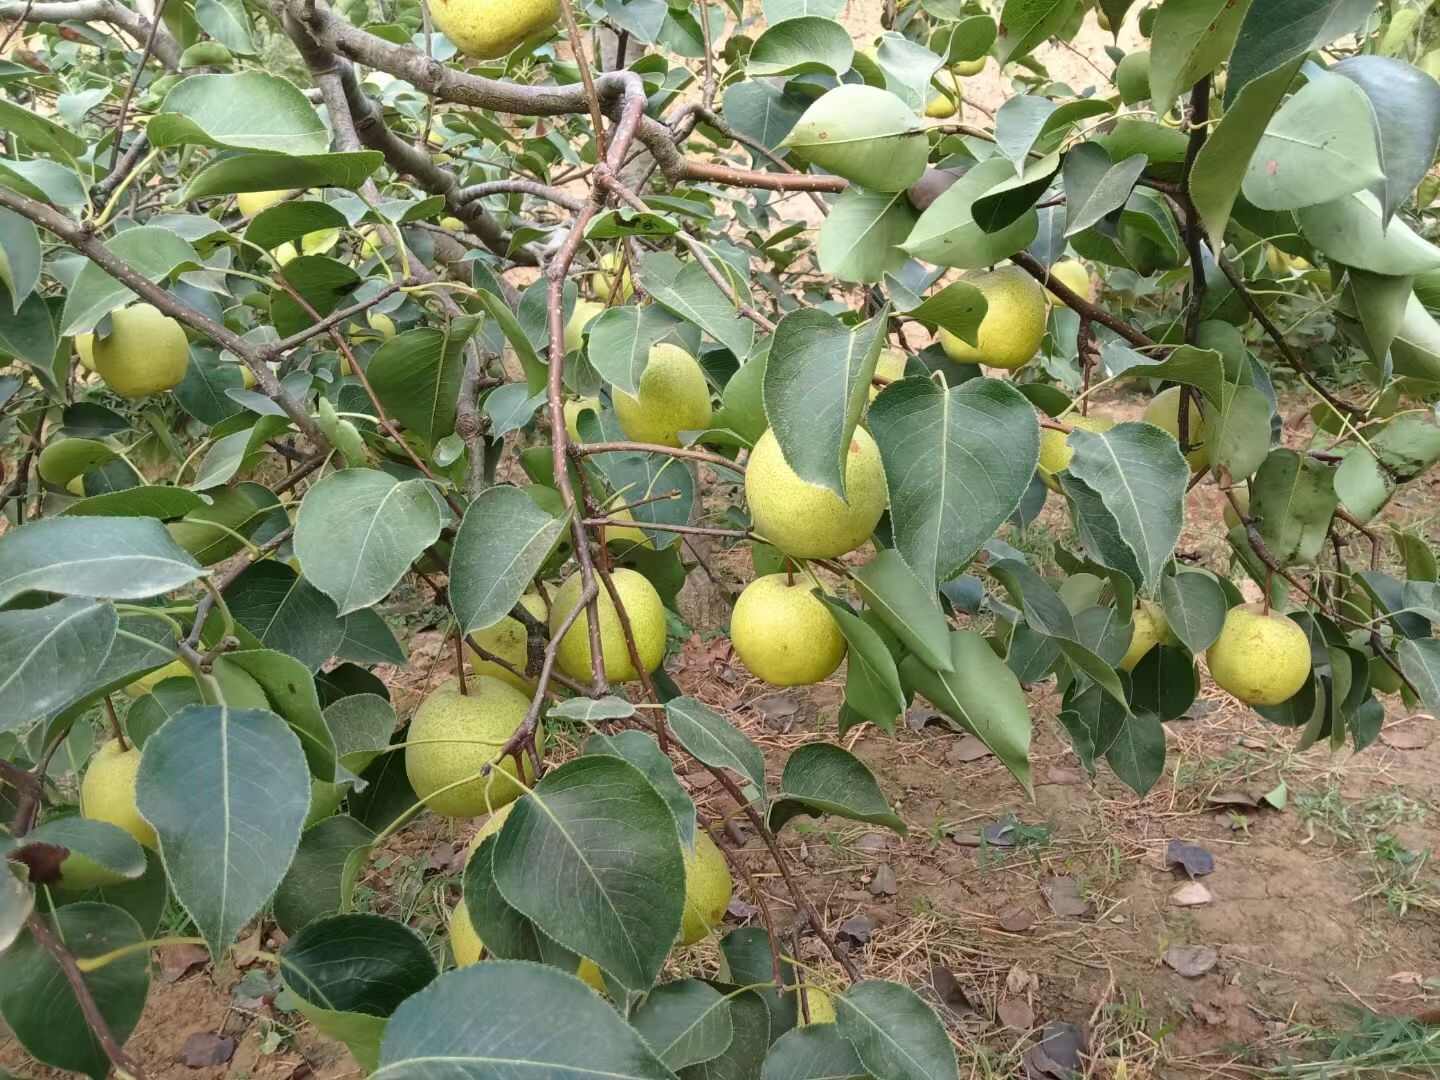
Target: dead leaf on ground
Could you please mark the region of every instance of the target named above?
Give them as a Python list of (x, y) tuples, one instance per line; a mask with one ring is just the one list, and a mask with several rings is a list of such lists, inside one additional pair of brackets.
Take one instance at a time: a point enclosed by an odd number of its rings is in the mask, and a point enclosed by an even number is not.
[(159, 956), (162, 982), (174, 983), (206, 964), (209, 959), (209, 952), (204, 946), (190, 944), (161, 948)]
[(849, 940), (855, 944), (862, 945), (866, 944), (875, 930), (878, 926), (878, 921), (868, 915), (862, 914), (857, 914), (843, 921), (838, 928), (838, 936)]
[(1030, 1003), (1024, 998), (1006, 998), (998, 1005), (996, 1014), (999, 1021), (1006, 1026), (1022, 1031), (1027, 1031), (1033, 1028), (1035, 1020), (1034, 1010)]
[(1165, 855), (1165, 864), (1167, 868), (1179, 867), (1192, 878), (1210, 874), (1215, 868), (1214, 856), (1206, 849), (1198, 845), (1186, 843), (1172, 838), (1168, 843)]
[(932, 987), (940, 1003), (959, 1014), (978, 1012), (978, 1004), (969, 994), (950, 969), (942, 965), (934, 965), (930, 971)]
[(1166, 950), (1163, 957), (1164, 963), (1182, 976), (1194, 978), (1204, 974), (1212, 969), (1219, 960), (1217, 951), (1212, 947), (1200, 945), (1176, 945)]
[(1181, 907), (1189, 907), (1206, 905), (1213, 901), (1213, 894), (1205, 885), (1197, 881), (1188, 881), (1172, 891), (1169, 898), (1172, 904)]
[(1074, 877), (1061, 876), (1048, 879), (1040, 885), (1042, 893), (1054, 914), (1061, 917), (1082, 917), (1091, 913), (1091, 904), (1081, 895), (1078, 881)]
[(1002, 817), (982, 827), (980, 835), (983, 842), (989, 846), (1006, 848), (1014, 846), (1018, 840), (1017, 831), (1019, 823), (1014, 814), (1007, 814)]
[(799, 705), (791, 696), (772, 694), (755, 699), (751, 704), (760, 714), (768, 726), (787, 733), (793, 725), (795, 716), (799, 709)]
[(918, 732), (933, 724), (948, 727), (948, 723), (937, 711), (932, 708), (916, 705), (907, 710), (904, 716), (904, 723), (909, 730)]
[(892, 834), (879, 832), (871, 832), (863, 835), (856, 841), (855, 846), (858, 850), (871, 853), (883, 851), (893, 846)]
[(752, 918), (759, 914), (760, 908), (738, 897), (734, 897), (727, 906), (726, 913), (727, 917), (743, 920)]
[(1039, 980), (1037, 975), (1016, 963), (1007, 973), (1006, 984), (1006, 992), (1012, 996), (1023, 995), (1039, 989)]
[(1031, 910), (1021, 905), (1012, 905), (1000, 911), (997, 918), (1001, 928), (1010, 933), (1022, 933), (1030, 929), (1035, 923), (1035, 916)]
[(947, 753), (946, 758), (950, 764), (966, 764), (994, 756), (993, 751), (974, 735), (966, 734), (959, 738)]
[(229, 1062), (235, 1052), (236, 1039), (226, 1036), (222, 1036), (212, 1032), (201, 1031), (193, 1033), (187, 1037), (182, 1047), (180, 1061), (189, 1068), (201, 1068), (217, 1066)]
[(1023, 1060), (1027, 1080), (1070, 1080), (1084, 1067), (1083, 1056), (1087, 1050), (1087, 1041), (1081, 1029), (1072, 1023), (1052, 1022), (1045, 1025), (1041, 1040), (1026, 1051)]
[(1426, 714), (1417, 714), (1395, 724), (1383, 728), (1380, 734), (1381, 741), (1392, 748), (1407, 751), (1424, 749), (1431, 741), (1432, 733), (1426, 722), (1433, 722), (1433, 718)]
[(1260, 804), (1260, 799), (1249, 792), (1242, 789), (1229, 789), (1215, 792), (1208, 796), (1207, 803), (1214, 806), (1239, 806), (1249, 808), (1258, 808)]
[(870, 893), (876, 896), (894, 896), (898, 890), (896, 876), (892, 867), (888, 863), (878, 866), (868, 886)]

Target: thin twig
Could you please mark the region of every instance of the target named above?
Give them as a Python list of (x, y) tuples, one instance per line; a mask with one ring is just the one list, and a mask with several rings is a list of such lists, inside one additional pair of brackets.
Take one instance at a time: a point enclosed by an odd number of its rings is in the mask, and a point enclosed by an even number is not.
[(157, 0), (150, 27), (140, 59), (136, 65), (120, 107), (112, 149), (111, 170), (115, 171), (119, 163), (121, 142), (131, 103), (140, 77), (154, 49), (166, 6), (168, 0)]

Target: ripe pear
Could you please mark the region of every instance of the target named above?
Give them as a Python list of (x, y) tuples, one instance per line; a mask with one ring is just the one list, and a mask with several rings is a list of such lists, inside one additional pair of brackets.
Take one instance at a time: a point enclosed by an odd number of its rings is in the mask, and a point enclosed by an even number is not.
[[(517, 618), (507, 615), (494, 625), (471, 634), (468, 640), (486, 651), (508, 662), (521, 672), (526, 671), (528, 660), (528, 635), (525, 627)], [(516, 675), (493, 661), (482, 659), (471, 650), (471, 671), (476, 675), (496, 678), (527, 694), (533, 693), (535, 686), (533, 680)], [(547, 617), (544, 601), (535, 593), (525, 593), (519, 603), (532, 615), (543, 622)]]
[[(623, 568), (613, 571), (612, 579), (629, 621), (639, 657), (647, 672), (656, 669), (664, 659), (666, 640), (666, 618), (660, 595), (646, 578), (634, 570)], [(621, 624), (609, 591), (601, 584), (599, 588), (598, 606), (601, 649), (606, 677), (611, 682), (635, 681), (641, 677), (631, 660)], [(583, 682), (591, 680), (591, 656), (587, 612), (583, 611), (561, 640), (557, 655), (559, 668), (571, 678)], [(552, 636), (576, 605), (581, 595), (581, 578), (578, 572), (565, 581), (552, 599), (550, 625)]]
[(1133, 632), (1128, 650), (1118, 666), (1121, 670), (1132, 671), (1139, 663), (1156, 645), (1172, 643), (1174, 639), (1168, 620), (1162, 608), (1149, 600), (1142, 600), (1133, 615)]
[[(456, 680), (447, 680), (427, 696), (411, 719), (405, 756), (406, 773), (415, 792), (434, 812), (451, 817), (476, 817), (515, 800), (523, 791), (512, 779), (515, 775), (515, 758), (507, 754), (484, 779), (479, 775), (484, 766), (496, 760), (500, 748), (516, 733), (531, 703), (525, 693), (498, 679), (480, 676), (467, 681), (467, 694), (462, 695)], [(533, 766), (526, 755), (524, 777), (527, 784), (533, 781)], [(543, 741), (543, 730), (536, 728), (537, 747)]]
[[(804, 990), (809, 1017), (808, 1024), (828, 1024), (835, 1023), (837, 1018), (833, 999), (830, 993), (822, 989), (807, 987)], [(806, 1023), (803, 1009), (800, 1013), (801, 1024)]]
[(277, 266), (282, 268), (299, 256), (299, 252), (294, 244), (290, 242), (286, 242), (275, 248), (272, 253)]
[(584, 441), (578, 430), (578, 424), (581, 413), (588, 408), (598, 414), (600, 410), (600, 404), (598, 398), (592, 396), (565, 400), (563, 407), (566, 430), (569, 437), (576, 443)]
[(76, 335), (74, 339), (74, 345), (80, 365), (88, 371), (95, 372), (95, 366), (93, 356), (94, 334), (88, 332)]
[(1033, 277), (1017, 267), (1003, 267), (994, 271), (966, 276), (963, 280), (979, 289), (987, 300), (988, 308), (978, 333), (978, 346), (972, 346), (942, 327), (940, 341), (947, 355), (954, 361), (979, 364), (1011, 370), (1018, 369), (1034, 358), (1043, 340), (1048, 310), (1045, 290)]
[[(1063, 259), (1050, 268), (1050, 276), (1069, 288), (1083, 299), (1092, 303), (1094, 299), (1094, 288), (1089, 269), (1077, 259)], [(1055, 304), (1062, 303), (1055, 294), (1047, 290), (1047, 297)]]
[(723, 854), (706, 832), (697, 829), (694, 853), (685, 852), (685, 867), (686, 881), (683, 919), (678, 944), (689, 946), (700, 941), (722, 922), (733, 893), (733, 880)]
[(743, 590), (734, 607), (730, 628), (731, 642), (750, 672), (774, 686), (799, 686), (817, 684), (834, 672), (846, 654), (846, 642), (824, 602), (812, 594), (809, 579), (788, 583), (786, 574), (775, 574), (755, 579)]
[(1114, 77), (1114, 81), (1123, 102), (1128, 105), (1149, 99), (1151, 95), (1150, 82), (1150, 54), (1148, 50), (1138, 50), (1126, 54), (1117, 66)]
[(957, 80), (952, 74), (947, 80), (936, 77), (943, 89), (933, 93), (928, 101), (925, 114), (930, 119), (946, 119), (955, 116), (963, 99), (963, 94)]
[(827, 488), (806, 482), (789, 467), (772, 429), (765, 432), (752, 450), (746, 470), (745, 491), (756, 533), (793, 558), (832, 558), (856, 549), (869, 539), (886, 508), (888, 496), (884, 469), (879, 450), (869, 432), (857, 426), (851, 439), (845, 473), (846, 501)]
[(452, 216), (447, 216), (440, 219), (439, 224), (442, 229), (452, 232), (463, 232), (465, 228), (464, 222), (459, 218)]
[[(479, 962), (484, 952), (484, 946), (470, 918), (467, 906), (462, 899), (453, 909), (449, 918), (449, 930), (451, 949), (458, 968)], [(576, 976), (598, 993), (604, 993), (606, 989), (601, 971), (590, 959), (581, 957), (575, 972)]]
[(124, 691), (130, 698), (138, 698), (152, 691), (158, 683), (172, 677), (189, 677), (192, 673), (190, 667), (178, 658), (167, 664), (139, 677), (124, 687)]
[(979, 74), (986, 66), (986, 57), (982, 57), (972, 60), (955, 62), (951, 67), (952, 74), (961, 77), (967, 77)]
[(560, 0), (436, 0), (430, 10), (437, 26), (464, 54), (479, 59), (493, 59), (505, 56), (526, 40), (553, 25), (560, 18)]
[(598, 262), (598, 271), (592, 276), (592, 285), (597, 300), (605, 304), (624, 305), (634, 296), (634, 284), (630, 270), (622, 255), (618, 252), (607, 252), (601, 256)]
[(710, 389), (703, 371), (694, 357), (677, 345), (657, 344), (651, 348), (647, 365), (640, 381), (638, 397), (617, 390), (612, 397), (619, 426), (628, 438), (636, 441), (677, 447), (681, 445), (680, 432), (704, 429), (709, 426), (712, 416)]
[(94, 342), (93, 357), (96, 371), (114, 392), (128, 398), (136, 398), (171, 390), (183, 380), (189, 365), (189, 343), (179, 322), (163, 314), (151, 304), (138, 303), (111, 313), (111, 334)]
[[(1208, 423), (1197, 402), (1198, 393), (1191, 393), (1189, 400), (1187, 443), (1189, 450), (1186, 456), (1192, 472), (1201, 472), (1209, 466), (1210, 458)], [(1179, 406), (1182, 387), (1174, 386), (1163, 391), (1152, 400), (1142, 416), (1144, 421), (1162, 429), (1178, 440), (1179, 436)]]
[(467, 860), (481, 845), (486, 838), (499, 832), (507, 820), (516, 803), (511, 802), (492, 813), (476, 831), (467, 845)]
[(136, 803), (136, 778), (143, 753), (132, 746), (123, 748), (117, 738), (101, 746), (90, 763), (80, 787), (81, 813), (87, 818), (108, 822), (124, 830), (143, 846), (154, 850), (158, 849), (158, 838), (153, 828), (139, 813)]
[(581, 299), (576, 302), (571, 316), (565, 327), (564, 340), (567, 354), (579, 351), (582, 346), (584, 332), (590, 321), (606, 309), (601, 302)]
[(278, 205), (299, 192), (292, 189), (282, 190), (261, 191), (241, 193), (237, 195), (237, 206), (240, 212), (247, 218), (253, 217), (265, 210)]
[[(907, 364), (907, 356), (903, 351), (893, 348), (887, 348), (881, 351), (874, 373), (875, 377), (892, 382), (900, 380), (904, 377)], [(882, 392), (882, 388), (872, 383), (869, 392), (869, 400), (873, 401), (878, 394)]]
[[(1061, 492), (1058, 474), (1066, 469), (1073, 457), (1074, 451), (1069, 442), (1071, 434), (1048, 428), (1042, 430), (1041, 437), (1038, 473), (1042, 481), (1053, 491)], [(1116, 421), (1112, 418), (1098, 414), (1089, 416), (1073, 415), (1067, 416), (1062, 420), (1074, 429), (1092, 432), (1103, 432), (1115, 427)]]
[(395, 323), (391, 317), (383, 313), (371, 310), (367, 315), (367, 323), (371, 330), (375, 331), (383, 339), (387, 340), (395, 337), (397, 331)]
[(1230, 608), (1219, 637), (1209, 648), (1206, 657), (1211, 676), (1218, 685), (1248, 705), (1278, 705), (1288, 700), (1300, 690), (1311, 674), (1311, 649), (1305, 632), (1293, 621), (1276, 613), (1266, 614), (1250, 606)]

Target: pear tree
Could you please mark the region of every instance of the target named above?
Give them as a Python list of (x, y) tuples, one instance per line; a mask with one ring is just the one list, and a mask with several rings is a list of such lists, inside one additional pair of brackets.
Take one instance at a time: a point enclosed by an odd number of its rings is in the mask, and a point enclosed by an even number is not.
[[(1036, 724), (1062, 731), (1083, 764), (1144, 794), (1165, 771), (1165, 726), (1193, 704), (1202, 674), (1306, 747), (1373, 743), (1390, 696), (1440, 712), (1440, 574), (1431, 538), (1397, 513), (1440, 460), (1439, 16), (1369, 0), (289, 0), (0, 0), (0, 1018), (34, 1060), (92, 1077), (145, 1075), (126, 1043), (143, 1010), (167, 909), (218, 963), (257, 922), (284, 932), (271, 964), (304, 1019), (384, 1076), (959, 1080), (951, 1033), (914, 987), (874, 977), (805, 890), (785, 846), (796, 819), (837, 817), (904, 832), (890, 792), (841, 741), (861, 724), (902, 743), (916, 701), (986, 744), (1026, 793)], [(740, 665), (777, 687), (843, 679), (844, 702), (775, 767), (717, 703), (687, 690), (674, 658), (680, 589), (722, 555), (748, 579), (727, 626)], [(355, 881), (392, 839), (439, 816), (474, 823), (459, 901), (439, 950), (403, 921), (355, 910)], [(438, 612), (444, 670), (416, 704), (396, 692), (412, 646), (389, 615), (418, 594)], [(1079, 84), (1046, 67), (1098, 23), (1110, 36)], [(725, 817), (697, 809), (690, 779), (703, 771), (724, 795)], [(782, 927), (751, 869), (763, 862), (795, 915)], [(1181, 550), (1187, 522), (1224, 536), (1216, 554)], [(1054, 681), (1058, 710), (1033, 710), (1025, 689)], [(994, 113), (975, 102), (998, 73), (1008, 93)]]

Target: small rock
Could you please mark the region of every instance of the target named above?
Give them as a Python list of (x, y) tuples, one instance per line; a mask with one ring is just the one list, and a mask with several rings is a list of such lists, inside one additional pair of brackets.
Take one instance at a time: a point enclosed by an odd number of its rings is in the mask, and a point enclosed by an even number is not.
[(1006, 992), (1012, 996), (1023, 995), (1039, 989), (1039, 980), (1037, 975), (1016, 964), (1007, 972), (1006, 985)]
[(1178, 866), (1191, 877), (1209, 875), (1214, 869), (1214, 857), (1206, 848), (1172, 839), (1167, 846), (1165, 857), (1165, 864), (1167, 868)]
[(1170, 893), (1169, 899), (1174, 906), (1184, 907), (1201, 906), (1213, 902), (1213, 896), (1210, 890), (1203, 884), (1197, 881), (1189, 881), (1179, 886)]
[(1163, 956), (1164, 963), (1182, 976), (1192, 978), (1202, 975), (1214, 968), (1219, 959), (1217, 951), (1209, 946), (1197, 945), (1178, 945), (1168, 948)]
[(1010, 933), (1022, 933), (1030, 929), (1035, 924), (1035, 915), (1027, 908), (1020, 905), (1013, 905), (1002, 910), (997, 916), (1000, 927)]
[(946, 760), (952, 764), (964, 764), (971, 763), (993, 756), (993, 752), (980, 740), (971, 734), (966, 734), (960, 737), (947, 753)]
[(868, 886), (870, 893), (875, 896), (893, 896), (899, 891), (895, 873), (889, 863), (878, 866)]
[(1091, 913), (1091, 904), (1081, 896), (1078, 881), (1074, 877), (1063, 876), (1049, 879), (1040, 885), (1042, 893), (1054, 914), (1061, 917), (1083, 917)]
[(216, 1066), (228, 1063), (234, 1054), (236, 1046), (235, 1039), (210, 1032), (193, 1032), (187, 1037), (182, 1047), (180, 1059), (185, 1066), (195, 1069)]
[(894, 845), (892, 834), (883, 832), (871, 832), (863, 835), (854, 843), (857, 850), (869, 853), (881, 852)]
[(997, 1008), (997, 1019), (1006, 1026), (1022, 1031), (1027, 1031), (1033, 1028), (1035, 1019), (1033, 1008), (1025, 998), (1006, 998), (1000, 1002)]

